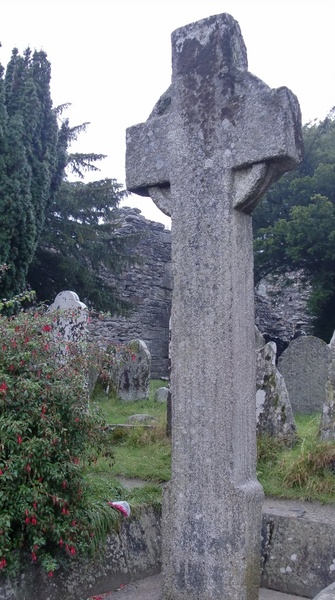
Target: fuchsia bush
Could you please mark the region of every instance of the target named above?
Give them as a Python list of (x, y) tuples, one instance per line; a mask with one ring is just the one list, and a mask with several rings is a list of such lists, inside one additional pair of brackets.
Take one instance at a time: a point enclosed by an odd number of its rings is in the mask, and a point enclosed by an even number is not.
[(96, 522), (104, 522), (106, 531), (113, 512), (105, 502), (96, 503), (93, 508), (88, 500), (82, 471), (85, 464), (102, 454), (111, 456), (111, 435), (100, 416), (89, 410), (85, 379), (84, 356), (78, 347), (70, 347), (65, 361), (56, 360), (56, 344), (52, 335), (53, 320), (56, 316), (38, 312), (22, 313), (12, 318), (0, 317), (0, 573), (11, 574), (18, 570), (26, 560), (41, 564), (51, 577), (54, 570), (67, 560), (91, 551), (96, 543)]

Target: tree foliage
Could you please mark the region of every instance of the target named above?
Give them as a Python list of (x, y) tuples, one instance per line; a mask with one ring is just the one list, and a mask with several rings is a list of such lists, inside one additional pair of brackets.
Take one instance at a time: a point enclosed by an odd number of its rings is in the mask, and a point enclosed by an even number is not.
[(114, 179), (104, 179), (84, 184), (82, 181), (71, 182), (64, 180), (60, 189), (46, 215), (46, 224), (28, 274), (29, 283), (36, 292), (39, 300), (50, 302), (61, 289), (73, 289), (78, 293), (82, 301), (98, 310), (109, 310), (113, 312), (121, 312), (127, 308), (127, 303), (123, 301), (116, 286), (108, 283), (108, 279), (104, 277), (105, 269), (109, 269), (115, 274), (121, 272), (125, 265), (131, 263), (134, 258), (133, 253), (134, 235), (121, 235), (115, 209), (126, 193)]
[(254, 213), (254, 232), (255, 266), (256, 282), (271, 272), (282, 273), (294, 269), (303, 269), (312, 286), (312, 292), (308, 308), (315, 317), (315, 333), (328, 341), (335, 328), (335, 109), (329, 115), (324, 121), (309, 124), (304, 127), (304, 139), (305, 149), (303, 161), (296, 171), (285, 176), (272, 187)]
[[(50, 65), (44, 52), (32, 52), (27, 48), (22, 57), (15, 48), (5, 71), (0, 64), (0, 264), (6, 265), (0, 281), (0, 295), (6, 302), (24, 291), (28, 283), (36, 291), (38, 300), (49, 302), (63, 289), (74, 289), (85, 302), (99, 310), (121, 311), (128, 305), (122, 301), (115, 285), (111, 286), (103, 275), (104, 269), (109, 268), (114, 274), (133, 261), (131, 247), (134, 237), (122, 235), (117, 229), (116, 208), (126, 193), (114, 178), (86, 183), (82, 182), (85, 172), (99, 172), (96, 162), (104, 158), (103, 154), (71, 152), (71, 145), (86, 128), (88, 122), (72, 128), (63, 114), (69, 104), (53, 108), (50, 93)], [(75, 176), (78, 181), (69, 181), (68, 176)]]
[(24, 290), (26, 282), (26, 274), (36, 248), (44, 223), (45, 210), (51, 201), (59, 183), (60, 174), (64, 168), (61, 157), (58, 153), (58, 126), (50, 95), (50, 65), (44, 52), (26, 50), (22, 57), (15, 48), (5, 71), (1, 66), (0, 75), (0, 215), (1, 222), (0, 243), (0, 264), (5, 263), (9, 267), (3, 275), (0, 286), (1, 294), (9, 297)]

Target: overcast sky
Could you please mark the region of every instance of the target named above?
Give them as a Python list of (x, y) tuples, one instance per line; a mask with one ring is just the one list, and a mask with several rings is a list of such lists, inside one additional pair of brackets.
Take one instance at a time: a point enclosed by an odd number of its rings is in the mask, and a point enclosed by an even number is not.
[[(249, 70), (272, 87), (287, 86), (299, 97), (304, 123), (316, 118), (324, 118), (335, 103), (335, 0), (56, 0), (1, 0), (0, 61), (5, 67), (15, 46), (22, 52), (27, 47), (45, 50), (51, 63), (52, 71), (52, 98), (55, 106), (69, 101), (72, 107), (66, 112), (72, 126), (87, 121), (91, 123), (75, 147), (76, 151), (101, 153), (109, 156), (101, 165), (101, 173), (94, 178), (112, 177), (124, 184), (125, 129), (134, 124), (145, 121), (159, 97), (169, 85), (171, 77), (171, 54), (170, 35), (174, 29), (196, 20), (227, 11), (239, 22), (248, 52)], [(167, 223), (166, 218), (154, 207), (149, 199), (132, 197), (147, 217)], [(127, 204), (135, 204), (128, 199)]]

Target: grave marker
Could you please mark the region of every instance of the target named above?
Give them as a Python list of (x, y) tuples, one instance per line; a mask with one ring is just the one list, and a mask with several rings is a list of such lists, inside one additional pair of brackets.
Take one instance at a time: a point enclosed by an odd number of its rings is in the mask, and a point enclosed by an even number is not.
[(127, 129), (127, 189), (142, 195), (150, 196), (163, 211), (172, 216), (172, 249), (173, 281), (171, 365), (172, 423), (172, 479), (164, 499), (163, 514), (163, 564), (164, 598), (170, 600), (254, 600), (258, 597), (262, 489), (256, 480), (255, 357), (252, 232), (251, 213), (268, 186), (286, 171), (295, 167), (301, 159), (301, 129), (299, 105), (294, 95), (284, 87), (274, 91), (247, 71), (247, 54), (238, 24), (230, 15), (222, 14), (183, 27), (172, 34), (172, 85), (158, 102), (147, 122)]

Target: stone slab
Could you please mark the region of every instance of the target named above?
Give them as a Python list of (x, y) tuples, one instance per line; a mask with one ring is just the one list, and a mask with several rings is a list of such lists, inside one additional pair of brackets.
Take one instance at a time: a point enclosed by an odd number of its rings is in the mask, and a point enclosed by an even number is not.
[(335, 581), (335, 505), (323, 505), (319, 503), (299, 502), (291, 500), (281, 500), (267, 499), (263, 506), (263, 570), (261, 583), (263, 587), (271, 588), (279, 591), (311, 598)]
[[(56, 573), (52, 580), (38, 573), (37, 569), (33, 567), (22, 576), (19, 581), (6, 581), (0, 578), (0, 600), (64, 600), (85, 600), (90, 596), (105, 594), (104, 600), (114, 600), (110, 592), (125, 585), (119, 593), (122, 600), (160, 600), (161, 581), (160, 577), (146, 577), (161, 571), (161, 524), (160, 511), (148, 507), (143, 509), (129, 521), (122, 520), (120, 532), (109, 536), (106, 552), (102, 552), (96, 561), (78, 561), (72, 571)], [(289, 600), (302, 597), (313, 598), (322, 591), (326, 594), (327, 585), (335, 585), (335, 506), (289, 500), (266, 499), (263, 506), (263, 531), (269, 531), (272, 536), (264, 539), (263, 554), (265, 563), (259, 600)], [(329, 597), (320, 595), (317, 600), (333, 600), (333, 596)]]
[[(130, 584), (118, 591), (118, 598), (121, 600), (163, 600), (162, 591), (162, 578), (160, 574), (158, 574)], [(260, 589), (259, 596), (259, 600), (299, 600), (300, 597), (278, 592), (273, 590)], [(111, 593), (106, 595), (103, 600), (114, 600), (115, 596), (115, 593)]]
[(302, 336), (291, 341), (288, 347), (279, 358), (278, 363), (278, 369), (283, 376), (286, 384), (292, 408), (294, 413), (303, 413), (310, 414), (314, 412), (321, 412), (323, 405), (326, 400), (326, 386), (331, 358), (331, 352), (329, 346), (322, 340), (313, 336)]

